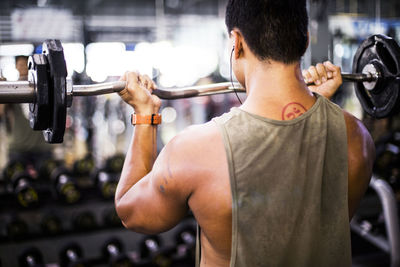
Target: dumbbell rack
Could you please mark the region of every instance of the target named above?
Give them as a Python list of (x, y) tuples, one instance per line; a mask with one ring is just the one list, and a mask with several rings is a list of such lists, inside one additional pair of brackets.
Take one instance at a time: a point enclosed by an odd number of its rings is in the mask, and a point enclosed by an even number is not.
[[(77, 243), (81, 246), (85, 258), (94, 266), (108, 266), (103, 257), (102, 250), (104, 243), (112, 237), (119, 239), (123, 244), (127, 255), (134, 261), (141, 261), (139, 254), (140, 248), (139, 243), (144, 239), (145, 235), (132, 232), (124, 228), (121, 223), (111, 225), (106, 222), (104, 215), (114, 212), (114, 204), (113, 199), (103, 199), (94, 184), (87, 183), (89, 179), (85, 179), (86, 187), (80, 186), (82, 198), (79, 202), (72, 204), (66, 204), (56, 200), (49, 194), (41, 194), (42, 204), (38, 207), (29, 209), (20, 207), (17, 203), (13, 195), (7, 194), (0, 184), (0, 234), (0, 266), (4, 267), (13, 266), (18, 266), (18, 258), (28, 247), (35, 247), (41, 251), (46, 265), (59, 266), (60, 261), (59, 254), (62, 249), (67, 245), (73, 243)], [(15, 215), (29, 226), (29, 234), (23, 237), (13, 239), (5, 236), (4, 227)], [(46, 214), (55, 214), (62, 219), (63, 232), (51, 235), (43, 233), (40, 227), (40, 223)], [(194, 227), (195, 221), (190, 215), (184, 221), (169, 231), (159, 235), (163, 247), (175, 247), (175, 236), (183, 226), (188, 224)], [(76, 229), (73, 219), (86, 212), (90, 212), (94, 217), (96, 223), (91, 229)]]
[(370, 182), (370, 188), (374, 190), (377, 194), (381, 203), (383, 212), (386, 232), (386, 237), (380, 234), (374, 233), (372, 232), (360, 222), (358, 222), (357, 213), (354, 217), (350, 224), (351, 230), (359, 235), (386, 253), (390, 255), (391, 267), (400, 267), (400, 227), (397, 202), (396, 197), (391, 186), (384, 180), (379, 178), (375, 175), (373, 175)]

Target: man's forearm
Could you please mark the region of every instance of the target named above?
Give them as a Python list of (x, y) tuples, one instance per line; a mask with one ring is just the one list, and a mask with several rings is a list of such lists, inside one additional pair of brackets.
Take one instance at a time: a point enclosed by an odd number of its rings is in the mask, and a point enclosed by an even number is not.
[(157, 155), (157, 126), (151, 125), (136, 125), (131, 143), (125, 159), (123, 168), (116, 192), (115, 198), (116, 202), (120, 200), (128, 190), (142, 178), (150, 172)]

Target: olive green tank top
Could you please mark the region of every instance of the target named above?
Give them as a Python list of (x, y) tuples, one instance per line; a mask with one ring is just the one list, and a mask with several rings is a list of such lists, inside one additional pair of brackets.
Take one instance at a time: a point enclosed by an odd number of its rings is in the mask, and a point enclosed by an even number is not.
[(348, 165), (346, 127), (342, 110), (324, 97), (316, 95), (317, 101), (307, 112), (293, 120), (285, 121), (272, 120), (249, 113), (238, 108), (232, 108), (231, 111), (213, 120), (220, 128), (223, 138), (228, 162), (232, 197), (232, 235), (231, 266), (240, 267), (273, 266), (336, 266), (351, 266), (351, 253), (348, 208)]

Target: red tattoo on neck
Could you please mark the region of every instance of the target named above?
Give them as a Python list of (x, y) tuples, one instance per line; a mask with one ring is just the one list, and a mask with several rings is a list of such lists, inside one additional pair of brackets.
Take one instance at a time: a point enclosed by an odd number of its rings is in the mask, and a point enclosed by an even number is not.
[(284, 107), (282, 111), (282, 120), (291, 120), (296, 118), (300, 116), (308, 110), (301, 104), (297, 102), (291, 102)]

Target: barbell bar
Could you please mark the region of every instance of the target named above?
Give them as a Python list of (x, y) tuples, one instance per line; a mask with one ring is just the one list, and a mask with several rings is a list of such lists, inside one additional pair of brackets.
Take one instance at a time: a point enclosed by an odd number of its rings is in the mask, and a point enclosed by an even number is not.
[[(50, 143), (62, 143), (65, 129), (66, 108), (71, 106), (73, 97), (80, 96), (93, 96), (118, 92), (125, 88), (125, 81), (120, 81), (86, 85), (73, 85), (71, 79), (67, 79), (67, 74), (62, 45), (59, 40), (45, 40), (42, 54), (36, 54), (30, 57), (28, 64), (29, 72), (29, 81), (7, 82), (0, 82), (0, 103), (30, 103), (30, 125), (35, 130), (42, 130), (46, 141)], [(343, 80), (355, 83), (356, 94), (364, 110), (373, 117), (380, 118), (387, 117), (397, 113), (400, 107), (399, 91), (400, 83), (400, 47), (393, 39), (383, 35), (373, 35), (362, 42), (353, 59), (353, 73), (342, 73)], [(152, 92), (162, 99), (176, 99), (246, 91), (239, 83), (224, 82), (205, 85), (176, 88), (157, 89)]]
[[(245, 92), (245, 89), (237, 82), (225, 82), (221, 83), (214, 83), (210, 84), (175, 88), (157, 89), (153, 91), (153, 94), (163, 99), (167, 99), (171, 100), (176, 99), (210, 95), (230, 93), (235, 91), (240, 92)], [(36, 86), (34, 82), (26, 81), (15, 81), (11, 82), (0, 82), (0, 103), (34, 103), (36, 100)], [(119, 92), (126, 87), (126, 81), (119, 81), (85, 85), (72, 85), (71, 79), (66, 79), (68, 106), (69, 108), (72, 103), (72, 98), (78, 96), (95, 96)], [(364, 74), (364, 73), (355, 74), (347, 73), (342, 73), (343, 80), (354, 82), (371, 82), (376, 81), (379, 77), (379, 75), (374, 76), (373, 73)], [(308, 85), (312, 85), (312, 83), (308, 83)], [(69, 90), (68, 88), (73, 88)]]
[[(239, 92), (245, 92), (244, 88), (237, 82), (232, 83), (230, 82), (225, 82), (221, 83), (216, 83), (204, 85), (192, 86), (176, 88), (158, 89), (154, 90), (153, 93), (162, 99), (177, 99), (228, 93), (236, 91)], [(9, 103), (35, 103), (36, 99), (36, 87), (34, 83), (27, 81), (18, 81), (14, 82), (0, 82), (0, 103), (4, 104)], [(119, 81), (85, 85), (71, 85), (72, 81), (69, 79), (66, 80), (67, 87), (73, 88), (69, 92), (67, 89), (67, 98), (71, 99), (71, 98), (79, 96), (95, 96), (119, 92), (124, 89), (126, 85), (126, 81)], [(68, 103), (72, 103), (69, 99)], [(68, 104), (69, 108), (72, 105)]]

